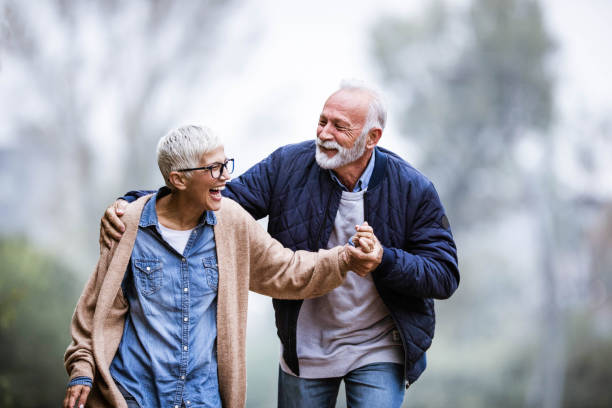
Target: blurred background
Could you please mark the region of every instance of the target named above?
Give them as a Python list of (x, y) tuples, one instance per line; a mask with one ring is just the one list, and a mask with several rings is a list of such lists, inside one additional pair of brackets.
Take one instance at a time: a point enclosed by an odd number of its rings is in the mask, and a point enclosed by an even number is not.
[[(438, 323), (425, 374), (406, 392), (405, 407), (611, 407), (612, 403), (612, 191), (610, 158), (612, 154), (612, 3), (608, 0), (448, 0), (308, 1), (238, 0), (26, 1), (0, 0), (0, 407), (59, 407), (67, 381), (62, 356), (70, 339), (68, 327), (74, 305), (97, 259), (99, 220), (106, 206), (128, 189), (155, 189), (163, 183), (155, 161), (155, 142), (169, 129), (185, 123), (204, 123), (222, 135), (229, 155), (236, 158), (238, 175), (282, 145), (314, 138), (318, 115), (325, 100), (343, 78), (360, 78), (380, 88), (388, 99), (389, 123), (380, 142), (423, 171), (435, 184), (446, 207), (459, 250), (462, 281), (453, 298), (437, 303)], [(248, 407), (275, 407), (279, 348), (270, 300), (251, 293), (248, 329)]]

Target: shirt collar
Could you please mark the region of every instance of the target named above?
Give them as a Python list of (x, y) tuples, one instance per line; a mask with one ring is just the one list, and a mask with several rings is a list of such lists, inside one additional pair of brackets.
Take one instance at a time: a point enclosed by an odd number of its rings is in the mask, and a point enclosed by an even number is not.
[[(375, 152), (373, 152), (367, 166), (359, 179), (356, 184), (352, 192), (359, 192), (367, 188), (372, 175), (374, 170), (375, 158)], [(338, 178), (332, 169), (330, 172), (332, 179), (336, 181), (344, 191), (349, 191), (342, 183)]]
[[(145, 227), (156, 226), (158, 223), (158, 219), (156, 211), (156, 200), (170, 193), (170, 188), (164, 186), (159, 189), (157, 193), (151, 197), (149, 201), (145, 205), (140, 220), (139, 226), (144, 228)], [(202, 215), (199, 220), (197, 227), (201, 226), (203, 224), (207, 224), (212, 226), (217, 224), (217, 218), (213, 211), (206, 210)]]

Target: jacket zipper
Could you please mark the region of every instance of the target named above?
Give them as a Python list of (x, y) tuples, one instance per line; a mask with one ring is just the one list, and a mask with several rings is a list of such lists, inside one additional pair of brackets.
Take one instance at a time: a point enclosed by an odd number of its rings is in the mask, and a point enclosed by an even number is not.
[(334, 192), (333, 187), (328, 198), (323, 219), (320, 227), (316, 243), (316, 245), (320, 247), (321, 248), (326, 248), (326, 243), (322, 243), (321, 240), (322, 234), (324, 230), (324, 226), (325, 227), (330, 205), (332, 196)]
[[(377, 291), (379, 296), (389, 311), (390, 316), (394, 322), (398, 333), (402, 342), (402, 346), (404, 350), (404, 374), (406, 374), (408, 364), (406, 352), (407, 347), (406, 346), (406, 342), (403, 333), (397, 320), (393, 314), (392, 310), (386, 303), (384, 299), (381, 295), (375, 282), (375, 287)], [(367, 189), (364, 195), (364, 220), (367, 221), (369, 213), (368, 212), (368, 201), (367, 199), (368, 193)], [(405, 378), (406, 386), (406, 390), (411, 385), (407, 378)]]

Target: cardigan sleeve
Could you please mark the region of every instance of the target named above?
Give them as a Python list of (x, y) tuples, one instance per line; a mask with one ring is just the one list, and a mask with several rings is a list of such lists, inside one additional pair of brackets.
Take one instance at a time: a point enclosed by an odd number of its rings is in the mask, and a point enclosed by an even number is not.
[(273, 238), (258, 224), (252, 218), (248, 216), (248, 239), (250, 267), (250, 290), (279, 299), (302, 299), (320, 296), (327, 293), (342, 284), (348, 270), (348, 264), (340, 256), (342, 247), (336, 247), (329, 250), (322, 249), (317, 252), (299, 251), (292, 251)]
[(98, 262), (94, 271), (88, 280), (75, 308), (72, 319), (70, 329), (72, 340), (65, 353), (64, 358), (64, 364), (69, 376), (69, 382), (80, 377), (86, 377), (93, 379), (96, 370), (92, 347), (93, 340), (92, 337), (93, 319), (97, 301), (101, 286), (113, 253), (117, 245), (115, 240), (110, 249), (103, 248)]

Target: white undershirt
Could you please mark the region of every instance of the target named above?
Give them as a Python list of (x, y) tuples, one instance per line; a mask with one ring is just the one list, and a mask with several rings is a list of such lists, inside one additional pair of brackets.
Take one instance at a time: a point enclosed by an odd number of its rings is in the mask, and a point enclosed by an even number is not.
[(186, 245), (193, 230), (193, 228), (188, 230), (176, 230), (168, 228), (164, 226), (160, 223), (158, 223), (159, 228), (163, 239), (175, 249), (178, 253), (183, 254)]

